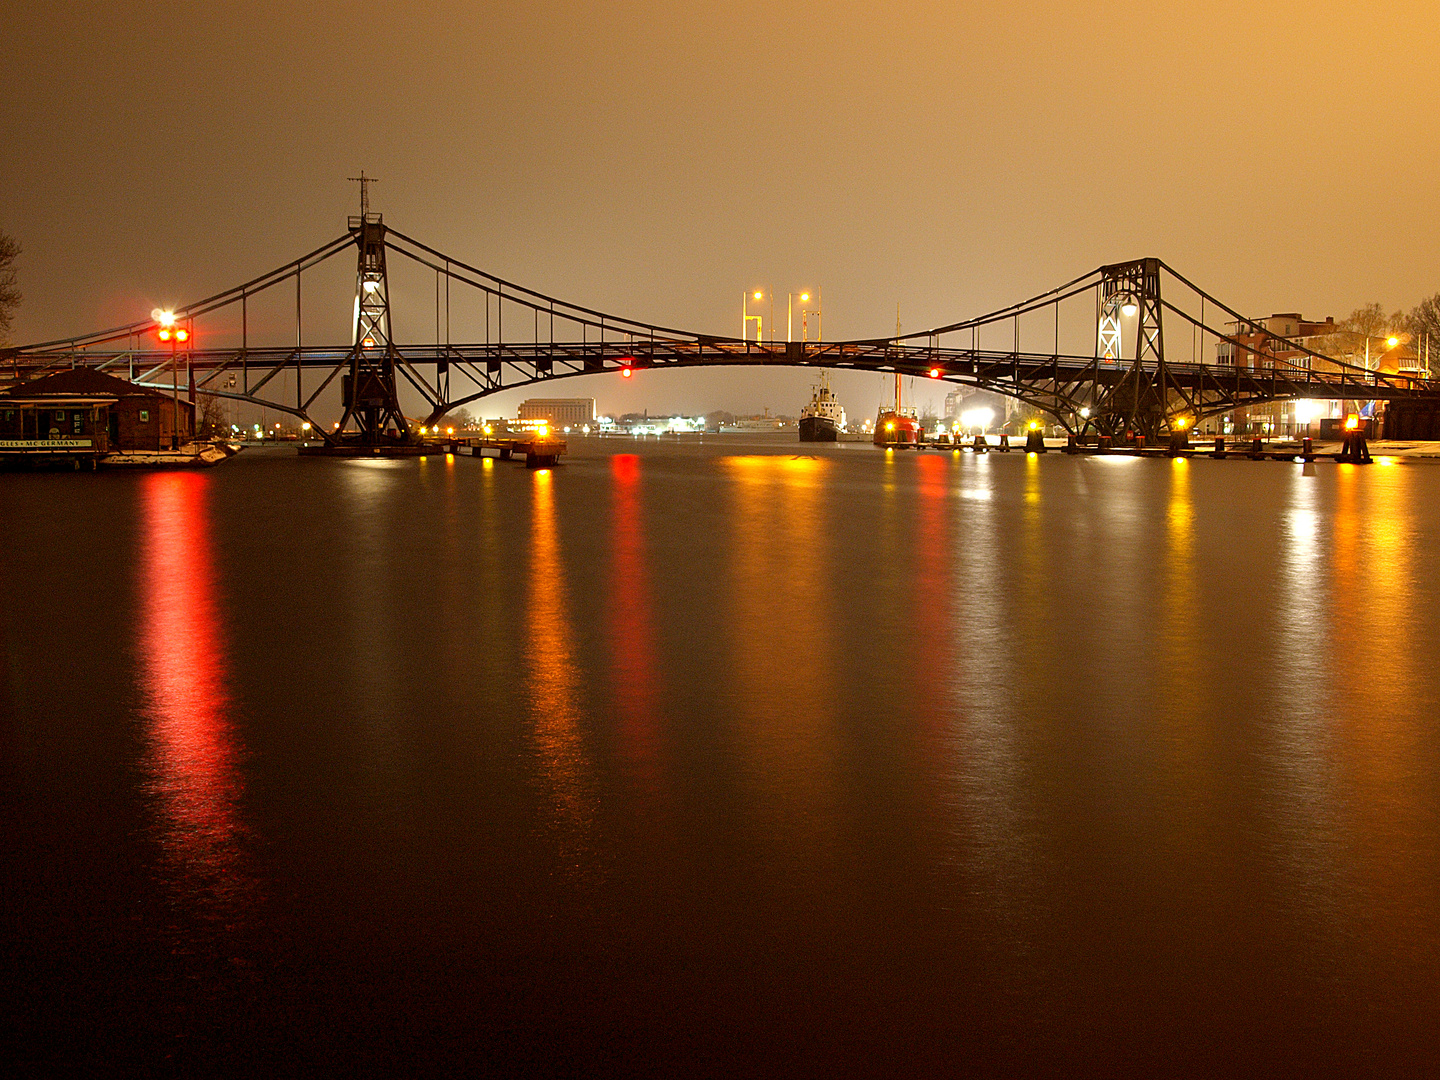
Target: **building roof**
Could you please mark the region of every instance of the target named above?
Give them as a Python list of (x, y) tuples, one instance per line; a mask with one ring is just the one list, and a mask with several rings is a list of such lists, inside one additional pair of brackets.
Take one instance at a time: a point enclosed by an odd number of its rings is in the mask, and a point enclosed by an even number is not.
[(155, 391), (86, 367), (76, 367), (11, 387), (0, 393), (0, 399), (31, 401), (41, 401), (52, 398), (69, 400), (78, 398), (115, 399), (134, 396), (163, 397)]

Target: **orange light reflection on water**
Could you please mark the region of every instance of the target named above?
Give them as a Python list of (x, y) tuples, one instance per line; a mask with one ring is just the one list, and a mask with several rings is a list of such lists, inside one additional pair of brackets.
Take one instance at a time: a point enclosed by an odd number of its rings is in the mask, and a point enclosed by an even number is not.
[(559, 846), (561, 858), (572, 872), (585, 872), (592, 862), (590, 849), (595, 810), (593, 782), (582, 739), (580, 708), (580, 672), (575, 658), (574, 631), (570, 618), (555, 504), (553, 470), (541, 469), (533, 472), (530, 568), (526, 615), (525, 653), (528, 669), (528, 700), (539, 763), (553, 802), (549, 826)]
[(823, 476), (830, 464), (825, 459), (758, 455), (724, 458), (733, 500), (731, 518), (733, 552), (730, 602), (726, 622), (731, 631), (732, 676), (728, 692), (733, 702), (738, 748), (761, 795), (763, 814), (780, 818), (801, 832), (828, 832), (834, 827), (835, 729), (838, 708), (833, 667), (833, 616), (830, 586), (825, 570), (831, 561), (832, 536), (824, 511)]

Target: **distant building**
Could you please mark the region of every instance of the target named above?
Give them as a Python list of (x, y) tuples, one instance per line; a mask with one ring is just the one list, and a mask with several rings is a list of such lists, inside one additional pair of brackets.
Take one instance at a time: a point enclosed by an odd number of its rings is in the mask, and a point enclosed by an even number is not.
[(545, 420), (555, 427), (578, 426), (595, 423), (595, 398), (566, 398), (561, 399), (528, 399), (521, 403), (518, 410), (518, 418), (522, 420)]
[[(1339, 370), (1339, 361), (1318, 359), (1297, 348), (1297, 344), (1327, 357), (1344, 358), (1344, 362), (1388, 373), (1417, 373), (1421, 363), (1408, 341), (1354, 333), (1337, 326), (1332, 316), (1321, 322), (1305, 320), (1299, 313), (1278, 313), (1258, 322), (1259, 329), (1237, 321), (1226, 324), (1228, 333), (1235, 340), (1217, 342), (1217, 363), (1242, 370), (1260, 373), (1297, 367), (1314, 371)], [(1299, 435), (1316, 433), (1311, 426), (1318, 423), (1321, 434), (1326, 434), (1340, 421), (1344, 403), (1338, 399), (1311, 403), (1277, 402), (1237, 409), (1222, 419), (1222, 433)], [(1368, 416), (1372, 407), (1367, 402), (1360, 411)]]
[(193, 438), (195, 405), (82, 366), (13, 386), (0, 394), (0, 452), (8, 456), (37, 456), (99, 455), (115, 452), (170, 450), (172, 443), (186, 444)]

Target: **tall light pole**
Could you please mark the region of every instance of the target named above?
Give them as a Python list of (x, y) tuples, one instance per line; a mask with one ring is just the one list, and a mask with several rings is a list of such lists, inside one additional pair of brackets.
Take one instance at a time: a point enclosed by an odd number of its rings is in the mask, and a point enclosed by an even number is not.
[(787, 342), (793, 341), (793, 303), (797, 295), (802, 303), (802, 323), (804, 318), (804, 312), (803, 305), (809, 302), (811, 295), (807, 292), (797, 293), (792, 292), (787, 294)]
[(748, 304), (752, 299), (756, 302), (762, 301), (764, 297), (764, 290), (756, 290), (752, 293), (748, 291), (743, 294), (742, 305), (742, 333), (741, 338), (742, 342), (748, 340), (748, 323), (754, 320), (757, 324), (756, 339), (757, 344), (761, 343), (763, 332), (763, 320), (761, 315), (748, 315)]
[[(808, 340), (808, 314), (815, 314), (817, 318), (817, 342), (823, 341), (823, 309), (822, 290), (817, 289), (815, 297), (815, 307), (811, 309), (802, 308), (802, 340)], [(801, 299), (806, 300), (806, 296)]]
[(190, 336), (189, 330), (185, 327), (176, 325), (176, 319), (173, 311), (156, 309), (151, 315), (158, 324), (157, 335), (162, 342), (169, 342), (171, 348), (172, 392), (172, 449), (178, 449), (178, 360), (177, 349), (179, 344), (187, 342)]

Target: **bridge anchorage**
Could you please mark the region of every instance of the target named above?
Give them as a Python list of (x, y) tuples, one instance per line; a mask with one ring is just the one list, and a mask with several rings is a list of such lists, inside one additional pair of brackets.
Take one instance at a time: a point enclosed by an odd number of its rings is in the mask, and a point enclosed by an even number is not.
[[(1384, 402), (1410, 426), (1403, 438), (1440, 437), (1440, 383), (1416, 372), (1382, 372), (1333, 360), (1298, 340), (1271, 334), (1153, 257), (1104, 266), (1027, 300), (971, 319), (895, 337), (824, 342), (762, 341), (690, 332), (599, 311), (516, 285), (400, 233), (370, 211), (362, 183), (362, 213), (348, 220), (346, 233), (297, 260), (174, 312), (192, 332), (183, 348), (158, 346), (155, 321), (0, 351), (0, 375), (17, 382), (74, 366), (89, 366), (164, 392), (183, 382), (188, 399), (211, 395), (285, 413), (309, 424), (331, 452), (420, 446), (419, 428), (437, 424), (451, 411), (497, 393), (573, 376), (684, 367), (782, 365), (897, 374), (993, 391), (1032, 404), (1077, 438), (1182, 439), (1205, 419), (1264, 404), (1300, 398)], [(354, 248), (357, 258), (350, 342), (342, 345), (303, 342), (301, 277), (315, 266)], [(390, 275), (403, 266), (405, 296), (434, 285), (434, 339), (428, 342), (395, 332)], [(279, 295), (294, 280), (293, 344), (274, 343), (284, 329), (272, 316), (263, 327), (266, 344), (252, 340), (251, 304), (263, 294)], [(1214, 346), (1225, 341), (1234, 346), (1223, 363)], [(425, 320), (412, 310), (411, 328)]]

